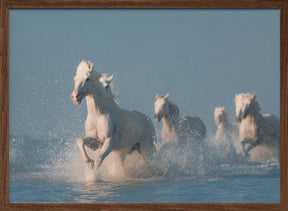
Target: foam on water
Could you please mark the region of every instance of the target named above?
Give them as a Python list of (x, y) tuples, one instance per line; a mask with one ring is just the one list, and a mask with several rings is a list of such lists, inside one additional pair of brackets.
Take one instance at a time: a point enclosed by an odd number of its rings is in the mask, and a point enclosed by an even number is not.
[[(207, 137), (204, 143), (200, 145), (190, 143), (185, 145), (178, 145), (172, 144), (160, 146), (147, 164), (136, 151), (126, 156), (121, 163), (120, 155), (116, 152), (112, 152), (103, 162), (101, 166), (98, 170), (91, 170), (83, 160), (81, 153), (76, 143), (77, 138), (73, 137), (64, 136), (59, 138), (55, 137), (45, 140), (41, 139), (39, 140), (26, 137), (16, 138), (11, 136), (9, 144), (9, 157), (10, 179), (19, 180), (29, 180), (34, 179), (45, 180), (54, 182), (57, 181), (80, 182), (93, 183), (97, 181), (122, 181), (145, 180), (151, 180), (181, 178), (213, 179), (219, 177), (226, 177), (246, 175), (264, 175), (272, 173), (279, 173), (279, 163), (273, 159), (265, 162), (253, 162), (244, 158), (241, 154), (237, 154), (235, 149), (231, 144), (215, 142), (212, 137)], [(88, 149), (87, 152), (93, 159), (97, 153)]]

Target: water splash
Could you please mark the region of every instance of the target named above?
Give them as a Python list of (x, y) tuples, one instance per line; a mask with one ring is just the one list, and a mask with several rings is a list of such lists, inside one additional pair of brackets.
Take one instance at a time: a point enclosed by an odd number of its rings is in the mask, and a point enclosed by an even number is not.
[[(159, 145), (158, 149), (147, 164), (136, 151), (124, 157), (123, 162), (119, 153), (113, 152), (104, 160), (100, 168), (96, 171), (89, 168), (87, 164), (83, 162), (81, 154), (76, 143), (76, 138), (69, 136), (63, 136), (61, 137), (55, 137), (45, 140), (41, 139), (39, 140), (26, 137), (10, 137), (9, 144), (9, 159), (10, 179), (18, 180), (35, 179), (50, 181), (63, 181), (93, 183), (97, 181), (122, 181), (145, 180), (170, 179), (177, 178), (214, 178), (226, 176), (253, 175), (264, 175), (272, 173), (279, 173), (279, 163), (273, 159), (266, 162), (259, 163), (251, 162), (236, 151), (233, 145), (214, 141), (212, 137), (207, 137), (204, 143), (200, 145), (195, 144), (191, 141), (184, 145), (168, 144), (163, 146)], [(96, 156), (97, 152), (87, 149), (87, 152), (92, 159)]]

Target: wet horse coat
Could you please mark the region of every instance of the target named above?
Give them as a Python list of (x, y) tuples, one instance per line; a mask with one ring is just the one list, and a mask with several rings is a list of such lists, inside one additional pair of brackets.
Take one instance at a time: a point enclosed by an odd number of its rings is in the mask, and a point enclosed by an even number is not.
[[(251, 94), (247, 93), (245, 94), (241, 93), (235, 97), (236, 112), (236, 121), (240, 123), (239, 129), (239, 133), (240, 141), (242, 145), (242, 149), (245, 156), (247, 156), (250, 151), (254, 148), (260, 146), (266, 146), (270, 148), (274, 148), (277, 152), (279, 158), (280, 138), (280, 123), (279, 119), (275, 116), (268, 114), (262, 115), (260, 112), (260, 106), (256, 94)], [(245, 146), (248, 145), (248, 147)]]
[(222, 149), (223, 153), (222, 154), (224, 157), (226, 154), (231, 152), (235, 154), (235, 153), (240, 154), (241, 152), (241, 147), (238, 141), (238, 132), (237, 127), (229, 122), (228, 116), (224, 108), (225, 107), (216, 107), (214, 110), (214, 115), (215, 123), (217, 126), (217, 130), (214, 137), (215, 145)]
[[(99, 167), (103, 161), (109, 154), (112, 151), (117, 151), (128, 152), (134, 149), (140, 152), (142, 156), (146, 159), (154, 152), (155, 146), (155, 134), (154, 127), (150, 119), (145, 115), (139, 112), (131, 110), (124, 110), (119, 107), (114, 100), (115, 94), (114, 96), (111, 88), (113, 76), (109, 78), (107, 75), (98, 73), (94, 70), (91, 62), (82, 61), (78, 66), (75, 78), (74, 77), (75, 87), (71, 96), (74, 104), (80, 104), (85, 97), (86, 99), (88, 115), (85, 124), (85, 128), (86, 136), (77, 140), (77, 143), (82, 153), (84, 161), (91, 164), (92, 167)], [(101, 148), (101, 149), (95, 160), (90, 159), (86, 153), (85, 146), (86, 146), (94, 150)]]
[(195, 143), (201, 143), (204, 139), (207, 133), (206, 128), (204, 124), (201, 119), (195, 116), (179, 116), (179, 108), (173, 103), (168, 100), (168, 93), (166, 96), (162, 96), (156, 95), (154, 106), (155, 108), (155, 112), (154, 121), (159, 122), (162, 118), (163, 124), (161, 135), (162, 140), (162, 144), (169, 143), (185, 143), (187, 138), (193, 138)]
[(221, 141), (223, 139), (232, 139), (234, 135), (235, 136), (237, 132), (235, 126), (234, 126), (229, 122), (227, 113), (225, 112), (224, 107), (216, 107), (214, 111), (214, 114), (215, 122), (217, 126), (217, 130), (214, 138), (217, 140)]

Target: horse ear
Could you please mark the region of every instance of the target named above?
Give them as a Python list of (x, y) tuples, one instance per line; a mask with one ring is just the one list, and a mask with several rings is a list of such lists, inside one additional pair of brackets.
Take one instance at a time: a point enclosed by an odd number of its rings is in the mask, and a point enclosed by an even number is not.
[(88, 62), (88, 66), (89, 72), (91, 72), (93, 67), (93, 65), (89, 60)]
[(114, 76), (114, 74), (112, 75), (108, 78), (106, 79), (109, 83), (113, 80)]
[(169, 91), (164, 97), (164, 99), (167, 99), (169, 96)]
[(256, 93), (255, 92), (252, 96), (252, 99), (256, 99), (257, 95), (256, 97)]
[(99, 81), (103, 86), (104, 87), (106, 88), (106, 86), (107, 88), (110, 82), (106, 80), (108, 79), (106, 77), (102, 75), (99, 79)]

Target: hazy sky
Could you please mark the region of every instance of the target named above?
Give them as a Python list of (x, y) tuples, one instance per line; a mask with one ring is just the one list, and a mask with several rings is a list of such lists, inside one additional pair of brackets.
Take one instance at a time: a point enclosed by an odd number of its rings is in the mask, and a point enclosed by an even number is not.
[[(211, 134), (216, 131), (213, 114), (215, 106), (224, 106), (231, 120), (234, 121), (235, 113), (234, 100), (235, 94), (243, 92), (256, 92), (262, 108), (262, 112), (280, 115), (280, 21), (279, 10), (274, 9), (250, 10), (198, 10), (193, 9), (157, 10), (91, 9), (87, 10), (11, 9), (9, 15), (9, 82), (10, 134), (37, 136), (72, 134), (76, 138), (84, 135), (84, 124), (86, 116), (86, 104), (84, 100), (81, 105), (74, 105), (70, 97), (74, 87), (73, 79), (78, 63), (83, 59), (93, 62), (97, 71), (102, 73), (115, 74), (118, 86), (120, 107), (138, 110), (146, 114), (152, 119), (154, 114), (154, 99), (156, 94), (170, 93), (170, 99), (178, 105), (182, 115), (194, 114), (203, 120)], [(162, 124), (154, 123), (158, 134)]]

